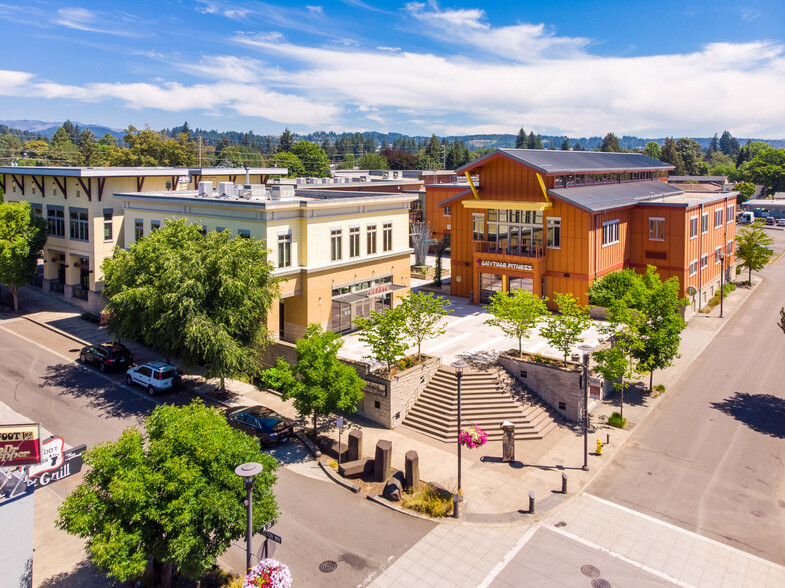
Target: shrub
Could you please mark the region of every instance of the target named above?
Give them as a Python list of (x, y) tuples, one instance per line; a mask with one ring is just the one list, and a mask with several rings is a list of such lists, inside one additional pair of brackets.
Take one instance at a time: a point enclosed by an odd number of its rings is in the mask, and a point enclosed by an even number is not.
[(422, 488), (413, 494), (409, 495), (404, 495), (402, 502), (403, 507), (431, 517), (443, 517), (451, 515), (453, 507), (452, 493), (446, 490), (436, 488), (428, 484), (423, 484)]
[(622, 417), (619, 412), (613, 412), (611, 416), (607, 418), (609, 425), (619, 428), (624, 429), (626, 425), (627, 419)]
[(658, 384), (653, 387), (653, 390), (659, 394), (661, 394), (665, 392), (666, 388), (663, 384)]
[[(708, 302), (705, 307), (700, 310), (700, 312), (705, 313), (709, 312), (720, 303), (720, 291), (718, 290), (714, 295)], [(727, 283), (723, 285), (722, 291), (724, 292), (724, 296), (727, 297), (729, 293), (733, 291), (737, 288), (736, 284), (732, 283)]]

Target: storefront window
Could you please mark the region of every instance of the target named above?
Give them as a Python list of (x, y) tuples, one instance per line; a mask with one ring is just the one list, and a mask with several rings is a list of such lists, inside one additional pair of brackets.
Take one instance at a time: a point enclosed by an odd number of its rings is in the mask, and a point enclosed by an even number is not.
[(550, 248), (560, 248), (560, 227), (561, 219), (558, 217), (550, 217), (547, 221), (547, 246)]
[(502, 274), (479, 273), (480, 299), (480, 303), (486, 304), (490, 302), (490, 298), (496, 293), (502, 291)]
[(484, 215), (476, 213), (472, 215), (473, 233), (473, 239), (481, 241), (485, 240)]

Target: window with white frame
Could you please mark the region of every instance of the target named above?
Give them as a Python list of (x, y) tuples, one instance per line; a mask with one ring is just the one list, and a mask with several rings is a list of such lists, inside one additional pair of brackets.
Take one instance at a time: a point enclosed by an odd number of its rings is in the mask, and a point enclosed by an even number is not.
[(349, 257), (352, 258), (360, 256), (360, 226), (355, 226), (349, 228)]
[(649, 240), (664, 241), (665, 237), (664, 227), (665, 219), (661, 217), (649, 217)]
[(485, 238), (485, 215), (481, 213), (472, 213), (472, 222), (473, 240), (483, 241)]
[(339, 229), (331, 229), (331, 261), (336, 261), (342, 259), (342, 229), (338, 228)]
[(707, 211), (706, 213), (702, 213), (701, 218), (701, 233), (705, 235), (708, 231), (708, 220), (709, 214)]
[(701, 269), (706, 269), (708, 264), (708, 254), (705, 254), (701, 256), (700, 265)]
[(89, 234), (88, 213), (87, 209), (79, 209), (69, 208), (69, 214), (70, 238), (74, 240), (87, 241), (89, 240)]
[(383, 223), (383, 251), (385, 252), (392, 251), (393, 245), (393, 230), (392, 223)]
[(689, 269), (689, 276), (693, 276), (697, 274), (697, 268), (698, 264), (697, 260), (694, 260), (690, 262)]
[(698, 217), (693, 215), (690, 219), (690, 239), (697, 238), (698, 232)]
[(291, 267), (291, 250), (292, 236), (291, 232), (278, 233), (278, 268), (287, 267)]
[(726, 248), (726, 254), (730, 256), (733, 252), (734, 246), (734, 241), (730, 239), (727, 243)]
[(367, 226), (367, 255), (371, 255), (376, 254), (377, 250), (377, 224), (371, 224)]
[(560, 235), (561, 221), (560, 217), (547, 217), (547, 248), (560, 249)]
[(719, 264), (721, 261), (721, 252), (722, 248), (718, 246), (715, 250), (715, 265)]
[(614, 244), (619, 242), (619, 227), (620, 221), (618, 220), (604, 222), (602, 226), (603, 234), (602, 242), (603, 246)]
[(135, 241), (138, 242), (143, 238), (144, 234), (144, 223), (143, 219), (135, 219), (134, 229)]
[(729, 223), (734, 222), (735, 218), (735, 209), (734, 205), (729, 205), (727, 206), (726, 215), (726, 222)]
[(715, 217), (715, 228), (718, 228), (722, 226), (723, 222), (723, 209), (721, 208), (717, 208), (714, 213)]
[(104, 241), (111, 241), (113, 238), (113, 209), (104, 209), (103, 214), (104, 224), (103, 222), (104, 234)]
[(443, 210), (444, 211), (443, 214), (445, 217), (450, 217), (451, 215), (451, 207), (449, 206), (445, 206)]

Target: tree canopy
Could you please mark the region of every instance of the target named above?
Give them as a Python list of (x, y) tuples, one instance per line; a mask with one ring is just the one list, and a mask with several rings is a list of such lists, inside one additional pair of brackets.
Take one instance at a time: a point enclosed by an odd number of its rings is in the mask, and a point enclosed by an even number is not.
[(246, 528), (245, 490), (243, 480), (233, 472), (236, 467), (247, 462), (260, 462), (264, 469), (254, 480), (253, 499), (253, 528), (257, 529), (278, 515), (278, 510), (272, 488), (276, 481), (277, 460), (261, 452), (255, 439), (229, 426), (224, 416), (196, 401), (187, 406), (161, 405), (146, 419), (143, 432), (135, 428), (126, 429), (117, 441), (97, 445), (86, 453), (85, 462), (89, 467), (82, 482), (65, 500), (59, 510), (58, 526), (70, 534), (87, 539), (87, 551), (93, 563), (112, 577), (122, 582), (140, 580), (150, 558), (164, 565), (160, 586), (170, 584), (172, 567), (187, 578), (197, 579), (211, 568), (233, 541), (243, 536)]
[(761, 271), (768, 262), (772, 254), (771, 250), (768, 247), (772, 244), (773, 240), (766, 232), (762, 220), (757, 220), (752, 224), (738, 229), (736, 237), (736, 256), (741, 262), (741, 266), (747, 268), (749, 273), (748, 280), (751, 284), (751, 271)]
[(619, 141), (617, 137), (613, 132), (609, 132), (603, 139), (600, 150), (604, 152), (622, 152)]
[(491, 297), (489, 305), (485, 309), (493, 316), (485, 321), (486, 324), (500, 328), (505, 335), (517, 339), (519, 355), (522, 355), (522, 339), (529, 336), (530, 331), (535, 327), (537, 323), (547, 312), (545, 300), (538, 297), (527, 290), (519, 289), (509, 292), (497, 292)]
[(322, 177), (330, 175), (330, 162), (324, 150), (318, 145), (309, 141), (299, 141), (292, 146), (290, 151), (298, 157), (303, 167), (303, 175), (313, 177)]
[(312, 416), (314, 435), (317, 431), (317, 416), (326, 416), (338, 410), (354, 412), (357, 404), (363, 397), (364, 382), (352, 367), (340, 361), (336, 356), (344, 343), (339, 334), (323, 330), (319, 324), (312, 324), (307, 327), (304, 337), (296, 342), (297, 363), (292, 367), (282, 358), (278, 358), (276, 365), (262, 373), (261, 379), (265, 386), (280, 392), (283, 400), (293, 399), (295, 408), (302, 417)]
[(358, 168), (362, 170), (386, 170), (390, 168), (387, 160), (383, 155), (376, 153), (366, 153), (357, 161)]
[(747, 172), (753, 181), (764, 185), (766, 192), (770, 194), (781, 191), (785, 191), (785, 148), (777, 149), (767, 148), (758, 152), (755, 156), (749, 163), (747, 167)]
[(431, 293), (417, 292), (411, 291), (408, 296), (404, 297), (397, 308), (403, 315), (404, 326), (403, 334), (417, 345), (418, 361), (421, 357), (421, 344), (425, 339), (434, 338), (445, 333), (446, 326), (441, 319), (452, 311), (445, 307), (452, 305), (450, 301), (441, 297), (436, 297)]
[(298, 156), (290, 152), (283, 151), (277, 153), (270, 158), (271, 163), (276, 167), (284, 167), (288, 169), (288, 173), (286, 177), (292, 178), (305, 176), (305, 169), (301, 161)]
[(268, 252), (263, 242), (229, 235), (229, 231), (201, 234), (200, 228), (181, 219), (171, 222), (132, 245), (128, 251), (117, 249), (114, 256), (104, 262), (105, 288), (110, 331), (121, 337), (143, 342), (164, 352), (167, 356), (175, 355), (186, 365), (204, 365), (207, 378), (223, 378), (255, 375), (259, 370), (258, 349), (268, 342), (267, 317), (278, 291), (278, 280), (272, 276), (273, 267), (268, 260)]
[(186, 167), (196, 165), (197, 161), (196, 150), (196, 144), (187, 133), (181, 133), (177, 139), (171, 138), (149, 128), (140, 131), (135, 126), (129, 126), (123, 140), (130, 146), (126, 149), (121, 149), (114, 152), (114, 156), (109, 165), (118, 166), (145, 166)]
[(20, 288), (28, 284), (34, 276), (39, 258), (41, 255), (48, 236), (48, 226), (46, 220), (33, 215), (29, 202), (0, 202), (0, 283), (4, 284), (10, 288), (13, 298), (14, 310), (18, 310), (18, 292)]
[(559, 313), (550, 315), (544, 327), (540, 328), (540, 333), (552, 346), (561, 351), (565, 362), (569, 353), (574, 346), (584, 341), (582, 334), (592, 323), (587, 307), (581, 306), (576, 298), (571, 294), (556, 293), (556, 300)]
[(368, 358), (385, 362), (387, 366), (387, 374), (391, 374), (392, 365), (399, 357), (403, 355), (408, 347), (408, 343), (405, 339), (405, 332), (406, 324), (404, 315), (399, 307), (377, 311), (371, 311), (369, 318), (359, 317), (354, 318), (356, 326), (362, 330), (358, 339), (370, 347), (371, 353)]

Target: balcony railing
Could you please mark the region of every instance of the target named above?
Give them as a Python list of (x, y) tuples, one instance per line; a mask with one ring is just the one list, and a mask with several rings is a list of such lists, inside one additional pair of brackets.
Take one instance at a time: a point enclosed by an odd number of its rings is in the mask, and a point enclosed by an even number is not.
[(540, 245), (518, 244), (506, 242), (484, 241), (474, 240), (474, 251), (477, 253), (483, 253), (533, 258), (539, 258), (543, 256), (543, 249)]

